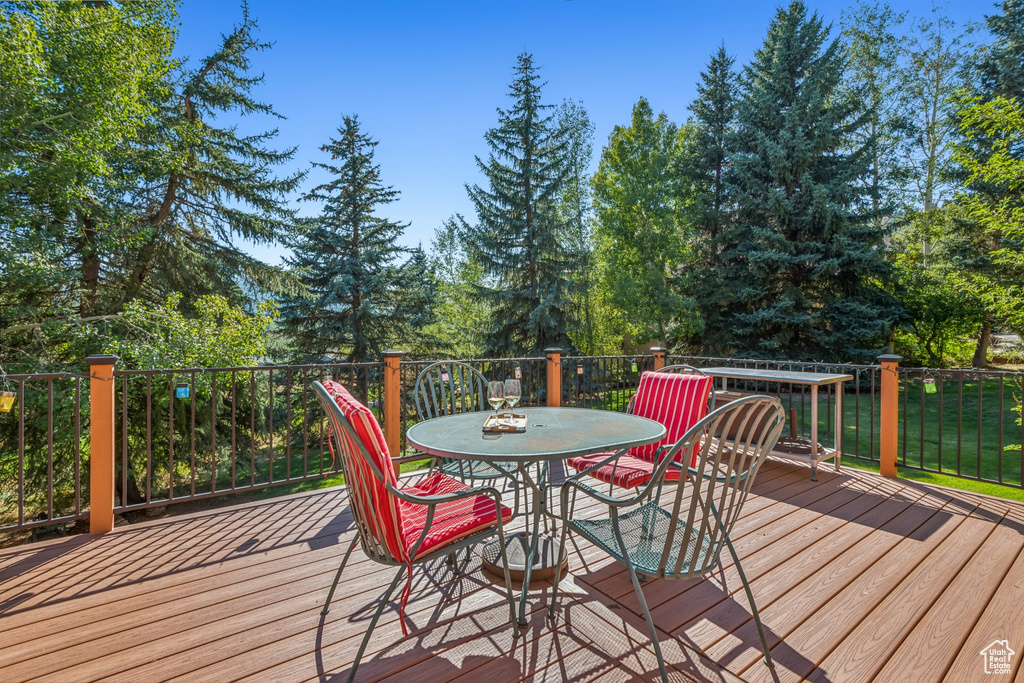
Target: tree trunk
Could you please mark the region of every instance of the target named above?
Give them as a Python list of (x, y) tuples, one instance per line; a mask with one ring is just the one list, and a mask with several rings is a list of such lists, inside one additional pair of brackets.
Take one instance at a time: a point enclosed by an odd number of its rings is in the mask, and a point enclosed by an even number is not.
[(79, 218), (83, 226), (83, 235), (81, 249), (81, 275), (83, 291), (80, 301), (80, 316), (84, 318), (92, 315), (98, 291), (100, 272), (100, 258), (97, 244), (98, 236), (97, 222), (85, 213), (79, 212)]
[(982, 324), (978, 342), (976, 348), (972, 362), (973, 368), (985, 368), (987, 365), (987, 353), (991, 338), (991, 321), (987, 318)]

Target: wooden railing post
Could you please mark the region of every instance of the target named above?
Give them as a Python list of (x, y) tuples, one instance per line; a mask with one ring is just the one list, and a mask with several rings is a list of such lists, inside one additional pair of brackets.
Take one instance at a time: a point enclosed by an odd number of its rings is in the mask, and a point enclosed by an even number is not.
[(651, 351), (654, 357), (654, 371), (658, 371), (665, 367), (666, 361), (666, 349), (661, 347), (655, 347), (651, 349)]
[(880, 430), (880, 471), (883, 476), (896, 478), (897, 472), (899, 401), (899, 386), (898, 367), (901, 356), (888, 354), (878, 357), (881, 364)]
[(562, 385), (561, 358), (562, 348), (549, 348), (545, 350), (547, 359), (546, 370), (546, 403), (548, 407), (561, 407)]
[(114, 526), (115, 480), (115, 383), (113, 379), (114, 366), (118, 359), (114, 356), (105, 355), (88, 357), (90, 380), (90, 467), (89, 475), (90, 487), (90, 533), (97, 534), (111, 531)]
[[(383, 415), (384, 421), (383, 428), (385, 441), (392, 458), (400, 457), (402, 454), (400, 450), (401, 436), (401, 404), (400, 359), (404, 352), (397, 350), (387, 350), (383, 352), (385, 365), (384, 370), (384, 378)], [(395, 464), (395, 475), (399, 475), (399, 466)]]

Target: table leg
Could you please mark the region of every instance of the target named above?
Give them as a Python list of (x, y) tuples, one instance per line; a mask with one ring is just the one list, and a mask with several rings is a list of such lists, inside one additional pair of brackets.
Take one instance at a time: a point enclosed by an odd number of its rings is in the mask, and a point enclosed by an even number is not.
[[(536, 556), (540, 522), (541, 508), (541, 494), (547, 467), (546, 461), (541, 468), (540, 479), (535, 486), (532, 481), (530, 483), (533, 495), (533, 526), (532, 533), (528, 532), (530, 536), (529, 548), (525, 564), (525, 572), (520, 600), (518, 621), (520, 626), (526, 626), (525, 612), (532, 565)], [(520, 466), (521, 472), (527, 468)]]
[(841, 472), (842, 443), (842, 424), (843, 410), (842, 406), (843, 400), (843, 383), (839, 381), (836, 385), (835, 418), (835, 435), (834, 439), (835, 455), (834, 462), (836, 471)]
[(817, 447), (818, 439), (818, 385), (811, 384), (811, 425), (810, 429), (811, 453), (811, 481), (817, 481), (816, 473), (817, 467), (818, 451)]

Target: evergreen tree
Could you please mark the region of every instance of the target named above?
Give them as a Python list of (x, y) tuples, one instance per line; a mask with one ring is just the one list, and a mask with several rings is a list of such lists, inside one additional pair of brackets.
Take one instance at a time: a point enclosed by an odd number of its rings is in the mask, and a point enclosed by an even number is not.
[[(726, 142), (735, 125), (738, 84), (733, 68), (734, 60), (722, 46), (712, 56), (697, 86), (697, 97), (689, 107), (694, 116), (692, 141), (680, 158), (682, 180), (691, 187), (693, 198), (686, 210), (690, 230), (695, 268), (685, 269), (679, 286), (695, 301), (706, 331), (721, 329), (721, 314), (736, 296), (731, 289), (732, 280), (724, 275), (720, 258), (723, 245), (722, 237), (732, 223), (735, 209), (726, 180), (729, 170), (729, 160)], [(724, 352), (721, 335), (702, 334), (701, 352), (717, 356)]]
[(324, 204), (320, 215), (304, 222), (292, 246), (295, 255), (286, 261), (300, 275), (309, 295), (288, 298), (282, 306), (282, 323), (290, 332), (298, 354), (315, 360), (328, 355), (355, 362), (374, 360), (390, 344), (405, 340), (410, 330), (427, 324), (432, 307), (430, 295), (433, 289), (422, 250), (409, 250), (396, 243), (408, 225), (376, 216), (374, 211), (397, 200), (399, 192), (382, 184), (379, 165), (374, 164), (373, 155), (377, 142), (361, 132), (357, 116), (345, 116), (337, 137), (320, 148), (331, 155), (331, 163), (314, 162), (313, 167), (326, 171), (330, 179), (314, 188), (301, 199)]
[(863, 146), (850, 151), (850, 137), (864, 122), (851, 116), (856, 106), (839, 88), (844, 68), (837, 41), (826, 45), (829, 32), (816, 13), (809, 18), (804, 3), (797, 1), (777, 12), (764, 43), (744, 72), (745, 95), (738, 107), (738, 126), (730, 140), (732, 171), (729, 178), (730, 190), (739, 208), (731, 246), (722, 254), (738, 281), (738, 300), (722, 315), (727, 324), (715, 332), (731, 338), (735, 351), (743, 355), (776, 358), (870, 360), (882, 347), (895, 316), (895, 304), (878, 287), (890, 271), (883, 255), (883, 233), (873, 224), (874, 215), (858, 181), (867, 172), (871, 157)]
[(470, 255), (481, 264), (489, 282), (477, 291), (491, 312), (487, 341), (487, 353), (498, 356), (537, 354), (547, 347), (569, 348), (567, 311), (570, 304), (570, 279), (577, 266), (564, 246), (565, 229), (557, 207), (566, 179), (565, 138), (547, 104), (541, 102), (541, 85), (532, 55), (525, 53), (518, 56), (509, 95), (513, 102), (509, 110), (498, 109), (498, 126), (484, 134), (491, 151), (486, 161), (476, 158), (478, 167), (487, 179), (487, 187), (466, 186), (477, 215), (477, 222), (466, 231)]

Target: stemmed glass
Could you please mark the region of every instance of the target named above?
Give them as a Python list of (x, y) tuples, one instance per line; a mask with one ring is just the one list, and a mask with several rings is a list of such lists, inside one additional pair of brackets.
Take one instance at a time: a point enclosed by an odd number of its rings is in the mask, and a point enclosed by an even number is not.
[(504, 391), (504, 383), (501, 381), (490, 381), (488, 384), (488, 402), (495, 411), (496, 414), (503, 404), (505, 400)]
[[(518, 404), (521, 398), (521, 381), (517, 379), (506, 379), (504, 382), (504, 399), (510, 410), (514, 408), (516, 404)], [(514, 411), (512, 416), (515, 416)]]

